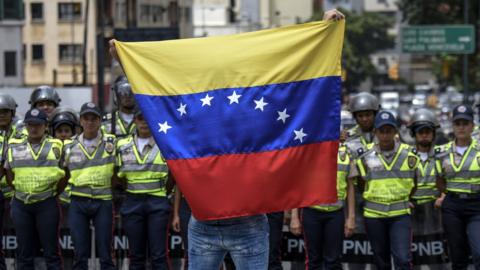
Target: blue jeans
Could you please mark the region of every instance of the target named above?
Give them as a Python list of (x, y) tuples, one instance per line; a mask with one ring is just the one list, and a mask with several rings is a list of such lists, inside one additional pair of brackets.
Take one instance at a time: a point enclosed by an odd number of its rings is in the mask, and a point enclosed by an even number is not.
[(395, 268), (397, 270), (409, 270), (413, 269), (411, 249), (412, 232), (411, 225), (411, 215), (402, 215), (397, 217), (385, 218), (365, 218), (366, 231), (374, 254), (374, 263), (377, 267), (377, 270), (391, 270), (391, 255), (393, 256)]
[(281, 251), (282, 237), (283, 231), (283, 227), (284, 211), (280, 212), (268, 213), (267, 216), (269, 224), (269, 263), (268, 270), (282, 270)]
[(448, 193), (442, 204), (442, 216), (443, 224), (447, 240), (452, 267), (453, 270), (467, 269), (469, 263), (468, 256), (471, 253), (476, 270), (480, 270), (480, 199), (462, 199), (451, 196), (452, 195)]
[(123, 227), (129, 243), (129, 252), (130, 262), (129, 269), (133, 270), (146, 269), (147, 247), (148, 246), (150, 261), (152, 269), (168, 269), (167, 252), (167, 243), (169, 220), (171, 209), (168, 199), (166, 197), (162, 197), (147, 195), (141, 195), (127, 194), (120, 210), (122, 215)]
[(58, 233), (60, 224), (60, 210), (56, 198), (52, 197), (43, 201), (31, 204), (25, 204), (21, 201), (14, 198), (11, 205), (11, 211), (17, 238), (18, 247), (17, 250), (17, 269), (34, 269), (35, 247), (32, 242), (37, 236), (43, 249), (43, 255), (48, 269), (63, 269), (61, 258)]
[(72, 196), (69, 211), (69, 223), (71, 235), (74, 246), (74, 252), (75, 260), (73, 269), (78, 270), (88, 270), (88, 261), (91, 251), (91, 240), (90, 221), (93, 221), (93, 225), (95, 229), (96, 250), (100, 260), (100, 265), (102, 270), (111, 270), (115, 269), (112, 259), (113, 217), (112, 200), (91, 199), (86, 197)]
[(192, 216), (190, 220), (188, 233), (189, 245), (188, 251), (189, 257), (189, 270), (210, 270), (219, 269), (227, 252), (229, 252), (234, 262), (237, 269), (248, 270), (266, 270), (268, 267), (269, 243), (268, 222), (265, 215), (259, 215), (247, 217), (213, 221), (198, 221)]
[(332, 212), (324, 212), (310, 208), (304, 208), (302, 211), (302, 220), (307, 257), (306, 264), (306, 269), (312, 270), (321, 269), (334, 269), (341, 270), (342, 268), (341, 262), (343, 241), (344, 237), (344, 225), (345, 219), (343, 209)]

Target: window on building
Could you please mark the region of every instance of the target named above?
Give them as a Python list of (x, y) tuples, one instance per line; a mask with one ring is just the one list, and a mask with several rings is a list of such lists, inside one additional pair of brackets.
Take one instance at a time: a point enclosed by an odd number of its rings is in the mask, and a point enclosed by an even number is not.
[(58, 19), (61, 21), (68, 21), (81, 20), (82, 16), (82, 7), (80, 2), (71, 2), (69, 3), (58, 3)]
[(10, 77), (17, 76), (17, 70), (16, 55), (16, 51), (5, 51), (4, 54), (4, 69), (5, 73), (4, 76), (6, 77)]
[(0, 11), (4, 14), (0, 14), (0, 17), (3, 16), (3, 19), (11, 19), (16, 20), (23, 19), (23, 1), (13, 0), (1, 0), (0, 3), (3, 6), (0, 6)]
[(60, 63), (81, 63), (82, 59), (82, 45), (80, 44), (60, 44), (59, 47), (59, 59)]
[(166, 10), (163, 6), (159, 5), (152, 5), (152, 10), (151, 19), (152, 23), (159, 23), (163, 22), (164, 17), (164, 13)]
[(190, 23), (192, 19), (192, 11), (190, 7), (185, 7), (184, 10), (184, 20), (186, 23)]
[(33, 2), (31, 3), (30, 4), (31, 16), (31, 20), (34, 21), (41, 21), (44, 19), (43, 10), (43, 3)]
[(44, 59), (44, 48), (43, 44), (33, 44), (32, 47), (32, 62), (42, 62)]
[(140, 21), (145, 22), (149, 22), (149, 20), (151, 16), (151, 6), (146, 4), (144, 4), (140, 6)]

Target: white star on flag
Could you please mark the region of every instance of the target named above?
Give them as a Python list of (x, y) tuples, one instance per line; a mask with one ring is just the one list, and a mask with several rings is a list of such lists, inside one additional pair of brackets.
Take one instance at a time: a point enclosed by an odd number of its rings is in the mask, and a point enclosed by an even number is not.
[(159, 127), (160, 127), (159, 132), (164, 132), (166, 135), (169, 128), (170, 129), (173, 127), (169, 126), (167, 121), (163, 122), (165, 123), (158, 123)]
[(262, 112), (264, 111), (264, 107), (269, 104), (265, 102), (264, 103), (264, 99), (263, 97), (259, 100), (254, 100), (255, 104), (256, 102), (255, 110), (258, 109), (262, 111)]
[(294, 140), (299, 140), (302, 144), (303, 140), (303, 139), (306, 135), (307, 137), (307, 134), (303, 132), (303, 128), (299, 129), (301, 130), (294, 130), (295, 136)]
[(277, 111), (277, 112), (279, 116), (277, 119), (277, 121), (282, 121), (284, 123), (287, 121), (285, 120), (291, 116), (286, 112), (286, 108), (282, 111)]
[(237, 95), (235, 91), (234, 90), (233, 94), (227, 97), (230, 101), (229, 105), (230, 103), (230, 105), (234, 103), (240, 104), (239, 103), (239, 98), (243, 95)]
[(199, 99), (202, 101), (202, 107), (206, 105), (211, 106), (211, 100), (215, 99), (213, 98), (215, 97), (211, 97), (207, 94), (203, 99)]
[(187, 114), (186, 110), (186, 106), (188, 105), (181, 103), (180, 104), (179, 108), (177, 108), (177, 111), (180, 112), (180, 116), (184, 115), (182, 114)]

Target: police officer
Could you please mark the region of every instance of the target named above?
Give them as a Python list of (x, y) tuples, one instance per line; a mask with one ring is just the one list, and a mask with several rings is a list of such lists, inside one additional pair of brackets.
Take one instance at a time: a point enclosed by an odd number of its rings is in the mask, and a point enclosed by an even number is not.
[(434, 203), (439, 194), (436, 187), (436, 178), (437, 174), (435, 166), (435, 150), (434, 146), (436, 130), (440, 126), (434, 113), (427, 109), (421, 108), (416, 111), (412, 117), (412, 121), (409, 127), (412, 136), (415, 140), (415, 149), (420, 160), (417, 170), (417, 188), (412, 197), (412, 201), (415, 207), (412, 215), (413, 223), (413, 231), (415, 235), (419, 234), (423, 235), (427, 233), (440, 233), (441, 231), (439, 211), (434, 208)]
[[(72, 109), (64, 107), (57, 107), (52, 113), (49, 118), (50, 124), (50, 133), (53, 137), (62, 141), (64, 145), (72, 142), (72, 138), (76, 135), (76, 131), (79, 126), (78, 121), (77, 113)], [(61, 203), (62, 216), (61, 223), (61, 227), (65, 229), (69, 229), (68, 224), (68, 217), (69, 211), (68, 211), (70, 200), (70, 191), (71, 189), (69, 185), (67, 185), (64, 191), (58, 195)], [(65, 269), (73, 269), (73, 258), (69, 257), (65, 257), (63, 261)]]
[(69, 210), (69, 222), (73, 243), (75, 247), (75, 258), (74, 269), (88, 269), (87, 261), (90, 254), (90, 220), (95, 228), (95, 237), (97, 250), (100, 260), (101, 269), (114, 269), (112, 258), (112, 240), (113, 218), (112, 193), (111, 189), (114, 178), (115, 154), (115, 139), (113, 135), (105, 134), (100, 131), (101, 121), (101, 110), (93, 103), (89, 102), (82, 105), (80, 113), (80, 123), (84, 131), (71, 142), (65, 146), (65, 168), (69, 177), (69, 183), (71, 187), (71, 202)]
[(34, 269), (35, 246), (32, 242), (37, 236), (43, 249), (43, 254), (48, 269), (63, 269), (58, 239), (58, 231), (60, 219), (60, 214), (56, 196), (64, 188), (66, 179), (64, 170), (60, 168), (60, 160), (63, 146), (61, 141), (50, 137), (46, 135), (47, 123), (47, 117), (46, 113), (37, 109), (31, 109), (26, 115), (24, 121), (29, 135), (25, 138), (10, 140), (7, 152), (8, 161), (5, 165), (8, 183), (14, 188), (15, 192), (11, 207), (12, 216), (17, 236), (17, 269)]
[[(301, 211), (304, 235), (306, 246), (306, 269), (312, 270), (319, 269), (342, 269), (341, 261), (344, 236), (349, 237), (353, 234), (355, 227), (355, 192), (352, 180), (349, 176), (351, 164), (350, 156), (343, 145), (339, 150), (337, 160), (337, 192), (338, 200), (336, 203), (325, 205), (318, 205), (306, 208)], [(291, 232), (296, 235), (301, 235), (301, 227), (298, 210), (294, 209), (292, 212), (290, 227)], [(344, 209), (344, 205), (348, 205), (347, 209)]]
[(63, 107), (57, 107), (50, 116), (50, 120), (51, 132), (52, 136), (63, 141), (67, 141), (72, 139), (72, 137), (76, 135), (78, 124), (78, 120), (77, 113), (73, 110), (69, 108)]
[[(6, 178), (4, 175), (3, 166), (4, 162), (5, 154), (7, 147), (8, 140), (16, 136), (16, 127), (13, 123), (17, 105), (14, 99), (10, 95), (6, 94), (0, 94), (0, 167), (0, 186), (1, 190), (0, 197), (0, 232), (3, 236), (4, 212), (9, 209), (9, 200), (13, 195), (13, 190), (7, 183)], [(0, 251), (0, 269), (6, 269), (5, 260), (3, 255), (3, 251)]]
[(355, 159), (358, 148), (365, 148), (368, 144), (373, 142), (374, 136), (373, 129), (375, 116), (379, 109), (379, 103), (377, 98), (372, 94), (365, 92), (361, 92), (353, 97), (350, 103), (350, 110), (357, 124), (356, 126), (346, 131), (346, 139), (345, 144)]
[[(0, 156), (0, 163), (4, 164), (3, 163), (3, 159), (5, 155), (6, 147), (8, 140), (16, 137), (20, 137), (23, 135), (18, 134), (16, 126), (13, 122), (14, 120), (17, 105), (15, 101), (10, 95), (6, 94), (0, 94)], [(2, 192), (5, 199), (10, 199), (13, 195), (13, 190), (7, 183), (2, 171), (0, 169), (0, 187)], [(3, 219), (3, 208), (0, 208), (0, 217), (2, 221)], [(0, 232), (3, 228), (3, 222), (0, 225)], [(0, 258), (0, 265), (2, 264)]]
[(29, 103), (32, 108), (36, 108), (45, 112), (49, 117), (58, 105), (60, 105), (61, 100), (56, 90), (51, 87), (46, 85), (42, 85), (34, 89), (30, 97)]
[(153, 137), (141, 111), (137, 109), (134, 120), (137, 127), (137, 133), (119, 140), (117, 145), (118, 167), (118, 175), (126, 187), (127, 194), (120, 211), (122, 215), (123, 227), (128, 238), (129, 244), (130, 269), (146, 269), (147, 245), (152, 269), (168, 269), (167, 256), (168, 228), (171, 209), (166, 192), (166, 184), (168, 176), (168, 168)]
[(455, 139), (438, 152), (437, 168), (440, 173), (437, 183), (439, 190), (443, 193), (442, 197), (438, 200), (437, 205), (441, 205), (443, 225), (447, 240), (452, 269), (467, 269), (468, 263), (469, 251), (471, 252), (475, 269), (480, 269), (480, 147), (477, 140), (470, 137), (474, 127), (473, 118), (474, 114), (472, 108), (466, 105), (460, 105), (454, 108), (452, 120)]
[(118, 106), (118, 110), (114, 111), (112, 114), (108, 114), (103, 124), (102, 131), (113, 134), (117, 137), (124, 137), (133, 134), (135, 129), (135, 125), (133, 120), (136, 107), (134, 96), (129, 83), (124, 76), (120, 76), (116, 81), (113, 87), (114, 99), (114, 103)]
[(395, 137), (397, 136), (397, 121), (391, 112), (381, 111), (375, 116), (375, 134), (377, 142), (369, 146), (366, 151), (359, 149), (358, 154), (357, 165), (361, 184), (364, 188), (363, 197), (365, 201), (363, 215), (364, 213), (366, 231), (374, 253), (374, 262), (378, 269), (384, 270), (391, 269), (390, 256), (393, 255), (395, 269), (412, 269), (412, 259), (410, 250), (411, 244), (411, 235), (410, 198), (415, 189), (415, 176), (418, 163), (418, 158), (409, 146), (398, 142)]

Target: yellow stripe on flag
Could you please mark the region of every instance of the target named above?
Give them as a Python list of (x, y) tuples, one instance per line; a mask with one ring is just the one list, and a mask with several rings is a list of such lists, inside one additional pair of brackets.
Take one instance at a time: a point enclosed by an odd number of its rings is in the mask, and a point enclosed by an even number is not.
[[(260, 86), (269, 84), (293, 82), (328, 76), (341, 76), (341, 69), (337, 59), (341, 59), (341, 49), (337, 49), (343, 42), (345, 21), (321, 21), (234, 35), (214, 37), (152, 42), (116, 42), (116, 48), (127, 76), (132, 84), (133, 91), (137, 94), (154, 95), (158, 96), (192, 94), (217, 89), (226, 88)], [(288, 55), (289, 62), (282, 59)]]

